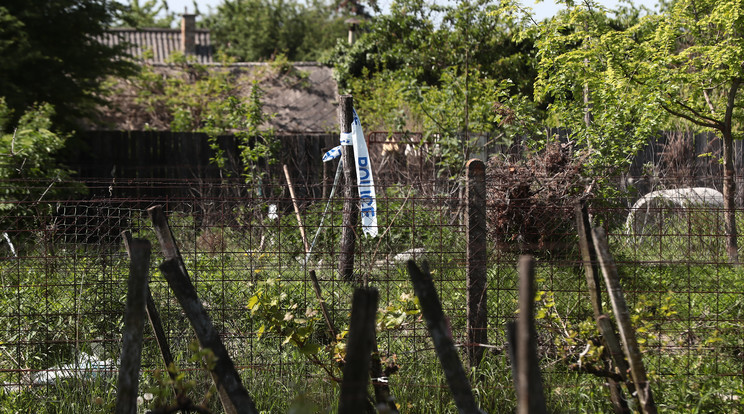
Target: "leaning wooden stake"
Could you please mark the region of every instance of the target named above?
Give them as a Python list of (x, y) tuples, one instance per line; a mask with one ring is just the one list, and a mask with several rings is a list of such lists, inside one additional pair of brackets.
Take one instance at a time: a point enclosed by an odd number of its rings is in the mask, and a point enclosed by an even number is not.
[(322, 291), (318, 280), (316, 274), (315, 270), (311, 270), (308, 272), (312, 283), (314, 292), (317, 299), (319, 303), (323, 317), (326, 323), (326, 326), (331, 337), (331, 339), (335, 339), (337, 335), (337, 331), (328, 313), (325, 301), (322, 295)]
[[(338, 271), (342, 278), (349, 281), (353, 279), (354, 263), (355, 259), (356, 229), (359, 218), (359, 206), (357, 188), (357, 180), (353, 149), (351, 143), (342, 142), (341, 149), (342, 164), (345, 179), (344, 198), (342, 217), (342, 230)], [(339, 107), (338, 112), (341, 135), (351, 133), (353, 118), (353, 98), (349, 95), (341, 95), (339, 99)]]
[(534, 270), (534, 260), (532, 256), (525, 255), (520, 257), (519, 266), (520, 283), (519, 288), (519, 315), (515, 326), (516, 330), (516, 349), (514, 353), (516, 357), (518, 379), (517, 384), (518, 414), (543, 414), (547, 412), (537, 354), (537, 335), (534, 325), (535, 277)]
[(202, 348), (211, 350), (214, 355), (215, 360), (210, 363), (210, 372), (214, 381), (224, 409), (228, 413), (238, 413), (257, 414), (258, 412), (241, 379), (218, 333), (197, 295), (193, 285), (190, 281), (182, 261), (178, 259), (168, 259), (161, 264), (160, 269), (183, 309), (194, 330)]
[(241, 379), (206, 311), (199, 300), (193, 285), (190, 280), (184, 263), (174, 239), (166, 217), (161, 206), (153, 206), (148, 211), (166, 261), (160, 265), (160, 269), (185, 312), (194, 329), (200, 344), (202, 348), (209, 349), (214, 353), (216, 360), (210, 372), (217, 389), (224, 411), (228, 414), (246, 413), (253, 414), (258, 412), (246, 389), (243, 387)]
[[(165, 366), (167, 369), (174, 361), (170, 349), (168, 341), (163, 328), (161, 319), (148, 285), (146, 282), (146, 312)], [(127, 230), (121, 233), (127, 253), (131, 260), (131, 252), (132, 236), (130, 231)], [(168, 370), (170, 377), (175, 380), (175, 371)]]
[(306, 235), (297, 199), (295, 194), (294, 187), (291, 180), (291, 176), (288, 168), (286, 164), (282, 166), (283, 168), (290, 193), (300, 233), (303, 243), (306, 255), (310, 249)]
[[(593, 244), (588, 210), (585, 200), (576, 203), (574, 210), (577, 230), (579, 237), (579, 247), (585, 272), (590, 299), (593, 309), (595, 321), (602, 335), (603, 345), (605, 346), (602, 357), (606, 369), (611, 371), (614, 361), (620, 375), (624, 378), (625, 372), (622, 370), (627, 369), (627, 365), (622, 357), (618, 360), (614, 358), (619, 350), (619, 343), (608, 318), (600, 319), (603, 315), (602, 307), (599, 270), (597, 266), (597, 255)], [(614, 413), (619, 414), (630, 413), (628, 405), (620, 384), (614, 378), (607, 378)]]
[(343, 380), (341, 386), (338, 414), (357, 414), (374, 411), (369, 402), (367, 388), (370, 364), (370, 354), (373, 348), (375, 333), (375, 323), (379, 293), (376, 288), (357, 288), (354, 292), (351, 312), (350, 325), (347, 344), (346, 363), (343, 369)]
[(428, 264), (424, 262), (420, 270), (413, 260), (408, 260), (407, 266), (421, 310), (445, 375), (446, 379), (459, 413), (464, 414), (476, 414), (481, 413), (474, 398), (468, 377), (459, 358), (450, 329), (428, 268)]
[(133, 414), (137, 412), (138, 381), (141, 362), (141, 356), (146, 303), (147, 284), (151, 247), (149, 241), (141, 239), (133, 239), (129, 245), (130, 253), (130, 273), (129, 277), (126, 310), (124, 324), (121, 359), (121, 367), (119, 372), (117, 396), (115, 414)]
[(631, 375), (636, 388), (636, 392), (642, 412), (646, 414), (652, 414), (657, 412), (642, 360), (641, 354), (631, 322), (630, 315), (619, 280), (618, 274), (614, 260), (610, 253), (604, 228), (598, 227), (593, 229), (593, 239), (598, 258), (617, 323), (624, 350), (629, 363)]

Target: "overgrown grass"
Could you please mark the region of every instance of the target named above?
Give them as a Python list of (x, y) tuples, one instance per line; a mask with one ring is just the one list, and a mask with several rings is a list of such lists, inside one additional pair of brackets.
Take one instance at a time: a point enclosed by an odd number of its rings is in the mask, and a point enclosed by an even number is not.
[[(235, 220), (231, 226), (206, 227), (189, 214), (171, 213), (170, 220), (193, 282), (261, 412), (288, 412), (293, 405), (313, 406), (317, 412), (335, 412), (339, 387), (317, 361), (339, 374), (338, 356), (319, 316), (311, 316), (308, 341), (319, 344), (315, 363), (287, 337), (288, 330), (304, 326), (296, 320), (319, 307), (302, 262), (303, 249), (292, 213), (273, 221), (268, 219)], [(741, 409), (744, 342), (740, 335), (744, 317), (744, 280), (741, 269), (710, 259), (711, 251), (719, 256), (715, 236), (679, 238), (685, 224), (679, 223), (678, 232), (633, 244), (619, 234), (613, 240), (613, 249), (649, 371), (656, 402), (667, 412), (736, 412)], [(59, 245), (55, 255), (42, 254), (0, 261), (0, 307), (0, 384), (0, 406), (3, 412), (110, 413), (115, 401), (115, 376), (90, 380), (77, 379), (44, 386), (32, 385), (32, 373), (71, 362), (82, 353), (117, 362), (129, 264), (123, 250)], [(381, 203), (384, 239), (360, 239), (358, 268), (381, 293), (378, 339), (381, 356), (398, 371), (389, 376), (390, 386), (402, 413), (456, 413), (426, 329), (415, 307), (404, 263), (391, 260), (397, 254), (413, 248), (424, 248), (456, 342), (465, 341), (465, 237), (450, 206), (399, 195)], [(596, 335), (583, 272), (577, 257), (539, 257), (538, 262), (538, 325), (541, 365), (548, 404), (554, 412), (610, 412), (611, 408), (604, 380), (569, 368)], [(516, 256), (492, 251), (488, 274), (489, 348), (472, 381), (474, 392), (483, 409), (490, 413), (513, 412), (517, 406), (503, 324), (515, 317), (517, 290)], [(133, 220), (135, 237), (148, 237), (154, 244), (150, 289), (160, 310), (178, 367), (185, 373), (194, 401), (201, 401), (210, 391), (211, 381), (188, 348), (195, 338), (183, 313), (156, 267), (161, 259), (155, 238), (144, 217)], [(312, 258), (333, 320), (340, 332), (347, 328), (352, 284), (336, 279), (334, 257), (339, 235), (340, 214), (333, 214)], [(257, 334), (268, 322), (248, 306), (259, 291), (268, 292), (294, 322)], [(158, 388), (157, 369), (163, 369), (159, 354), (147, 326), (141, 381), (141, 395)], [(311, 206), (305, 216), (307, 229), (316, 229), (321, 206)], [(215, 412), (221, 409), (216, 396), (207, 403)]]

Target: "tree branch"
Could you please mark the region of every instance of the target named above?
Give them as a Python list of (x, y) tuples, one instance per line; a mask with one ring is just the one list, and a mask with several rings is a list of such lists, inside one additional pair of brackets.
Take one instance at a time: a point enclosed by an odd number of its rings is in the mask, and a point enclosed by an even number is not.
[[(680, 111), (675, 110), (663, 103), (660, 104), (662, 108), (671, 114), (679, 117), (689, 121), (699, 126), (721, 130), (723, 128), (723, 124), (719, 121), (703, 116), (693, 109), (686, 106), (686, 105), (677, 102), (675, 103), (689, 110), (696, 116), (698, 116), (698, 118)], [(710, 122), (705, 122), (700, 119), (709, 121)]]

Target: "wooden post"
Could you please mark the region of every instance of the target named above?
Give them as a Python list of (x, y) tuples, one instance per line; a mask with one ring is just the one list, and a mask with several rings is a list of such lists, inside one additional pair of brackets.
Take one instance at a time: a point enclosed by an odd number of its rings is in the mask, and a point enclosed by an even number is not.
[(577, 230), (579, 237), (579, 246), (591, 301), (595, 319), (602, 314), (602, 305), (601, 298), (599, 269), (597, 267), (597, 259), (592, 240), (591, 229), (587, 207), (583, 200), (576, 203), (574, 210)]
[[(374, 332), (373, 345), (372, 353), (370, 357), (370, 375), (375, 395), (375, 400), (379, 411), (391, 414), (398, 414), (397, 406), (389, 388), (388, 382), (381, 379), (384, 374), (378, 347), (377, 342), (376, 332)], [(382, 409), (379, 407), (385, 407)]]
[(241, 379), (217, 331), (198, 297), (194, 287), (189, 278), (181, 259), (174, 258), (165, 260), (161, 265), (160, 269), (183, 309), (194, 330), (202, 348), (211, 350), (215, 358), (210, 373), (215, 384), (224, 409), (226, 413), (236, 413), (257, 414), (258, 412)]
[(147, 284), (151, 247), (149, 241), (141, 239), (134, 239), (130, 244), (130, 271), (128, 285), (127, 301), (124, 325), (121, 359), (121, 367), (119, 372), (117, 396), (115, 414), (133, 414), (137, 412), (138, 381), (141, 362), (141, 356), (146, 303)]
[[(593, 244), (588, 210), (585, 200), (581, 200), (574, 205), (574, 210), (577, 230), (579, 237), (579, 245), (589, 293), (594, 314), (595, 322), (601, 332), (605, 349), (602, 356), (606, 369), (611, 369), (614, 359), (616, 368), (622, 371), (623, 366), (627, 367), (623, 358), (620, 358), (621, 364), (613, 358), (619, 349), (619, 343), (615, 335), (609, 319), (599, 320), (603, 316), (602, 307), (599, 270), (597, 266), (597, 255)], [(619, 383), (612, 378), (607, 378), (608, 382), (613, 409), (616, 414), (622, 414), (630, 412), (626, 399)], [(624, 377), (624, 371), (620, 375)]]
[(254, 403), (243, 386), (240, 378), (226, 350), (196, 294), (163, 210), (161, 206), (155, 206), (148, 209), (149, 214), (157, 237), (166, 260), (160, 268), (195, 330), (200, 343), (201, 347), (210, 349), (218, 359), (211, 374), (224, 410), (226, 414), (248, 413), (252, 414), (257, 413)]
[(480, 159), (471, 159), (466, 166), (466, 198), (467, 202), (466, 215), (467, 261), (467, 274), (466, 278), (467, 294), (467, 324), (466, 328), (469, 346), (467, 350), (471, 367), (477, 367), (483, 357), (484, 349), (481, 344), (487, 344), (487, 323), (488, 319), (487, 306), (487, 251), (486, 228), (486, 194), (485, 165)]
[(306, 255), (309, 250), (310, 250), (303, 223), (302, 218), (297, 200), (291, 178), (289, 170), (286, 164), (284, 164), (283, 168), (293, 204), (294, 210), (296, 214), (296, 218), (298, 222), (298, 226), (303, 243)]
[(421, 310), (445, 375), (446, 379), (459, 413), (464, 414), (477, 414), (481, 413), (475, 401), (468, 377), (462, 365), (454, 343), (449, 325), (444, 313), (426, 262), (423, 263), (423, 269), (419, 269), (413, 260), (408, 260), (407, 265), (408, 271), (411, 278), (415, 294), (419, 300)]
[[(168, 341), (163, 328), (161, 319), (148, 285), (146, 284), (146, 311), (152, 329), (165, 366), (167, 369), (174, 361), (169, 346)], [(131, 233), (129, 230), (122, 232), (122, 236), (127, 253), (131, 259), (132, 256), (131, 251), (132, 238)], [(175, 373), (168, 369), (169, 374), (173, 380), (175, 378)]]
[[(357, 187), (356, 166), (354, 158), (353, 146), (341, 144), (341, 159), (343, 163), (343, 170), (346, 184), (344, 188), (344, 200), (342, 218), (342, 232), (339, 256), (339, 273), (343, 279), (349, 281), (353, 279), (356, 236), (356, 228), (359, 218), (359, 207)], [(339, 99), (339, 120), (340, 130), (342, 134), (350, 133), (353, 120), (353, 98), (349, 95), (341, 95)]]
[(343, 369), (343, 380), (341, 386), (338, 414), (360, 414), (366, 412), (375, 412), (374, 408), (369, 404), (367, 388), (370, 366), (370, 354), (373, 348), (375, 333), (375, 323), (379, 293), (376, 288), (357, 288), (354, 292), (351, 312), (350, 325), (346, 350), (346, 363)]
[(646, 375), (641, 354), (631, 322), (630, 315), (619, 280), (616, 266), (614, 260), (609, 251), (609, 247), (604, 229), (596, 226), (593, 230), (593, 238), (599, 261), (617, 323), (624, 350), (630, 367), (631, 374), (636, 390), (641, 409), (644, 414), (655, 414), (657, 411)]
[(519, 275), (520, 279), (519, 290), (519, 315), (516, 322), (516, 350), (515, 354), (517, 363), (518, 386), (517, 393), (519, 414), (542, 414), (547, 412), (537, 356), (537, 350), (536, 331), (534, 325), (534, 310), (535, 288), (534, 260), (532, 256), (522, 255), (519, 261)]

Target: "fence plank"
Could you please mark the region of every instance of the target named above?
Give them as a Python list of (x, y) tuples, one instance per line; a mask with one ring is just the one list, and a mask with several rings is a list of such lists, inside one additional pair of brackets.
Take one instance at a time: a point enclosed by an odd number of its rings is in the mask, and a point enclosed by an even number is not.
[[(357, 190), (357, 181), (353, 149), (351, 145), (341, 145), (342, 154), (341, 158), (345, 180), (343, 209), (342, 214), (342, 232), (339, 256), (339, 273), (343, 279), (349, 281), (353, 279), (354, 268), (356, 236), (356, 228), (359, 217), (359, 206)], [(349, 95), (339, 96), (339, 120), (341, 133), (350, 133), (353, 120), (353, 98)]]
[(468, 355), (471, 368), (477, 366), (483, 358), (484, 350), (481, 344), (487, 344), (487, 323), (488, 319), (487, 304), (487, 277), (486, 202), (485, 163), (478, 159), (471, 159), (466, 166), (466, 194), (467, 206), (466, 213), (467, 269), (466, 281), (467, 291), (467, 315)]
[(468, 377), (461, 363), (450, 329), (428, 268), (428, 263), (424, 262), (420, 270), (413, 260), (408, 260), (407, 267), (417, 298), (418, 297), (421, 310), (441, 364), (449, 387), (456, 405), (461, 414), (476, 414), (481, 413), (475, 401)]
[(133, 414), (137, 412), (137, 405), (138, 383), (141, 359), (145, 310), (145, 304), (151, 247), (149, 241), (142, 239), (134, 239), (129, 246), (130, 250), (130, 268), (122, 344), (121, 363), (118, 380), (118, 386), (115, 413), (120, 414)]
[(370, 354), (373, 348), (375, 333), (375, 323), (379, 293), (376, 288), (358, 288), (354, 290), (347, 346), (346, 361), (343, 370), (343, 380), (341, 386), (338, 414), (357, 414), (376, 411), (371, 406), (368, 399), (367, 387), (370, 367)]
[(642, 361), (642, 357), (630, 319), (630, 314), (624, 298), (623, 290), (619, 283), (619, 278), (614, 260), (609, 251), (609, 247), (604, 229), (596, 226), (593, 230), (594, 245), (598, 255), (599, 262), (604, 278), (623, 344), (623, 348), (629, 363), (631, 375), (634, 381), (641, 410), (645, 414), (655, 414), (657, 411), (646, 375), (645, 368)]

